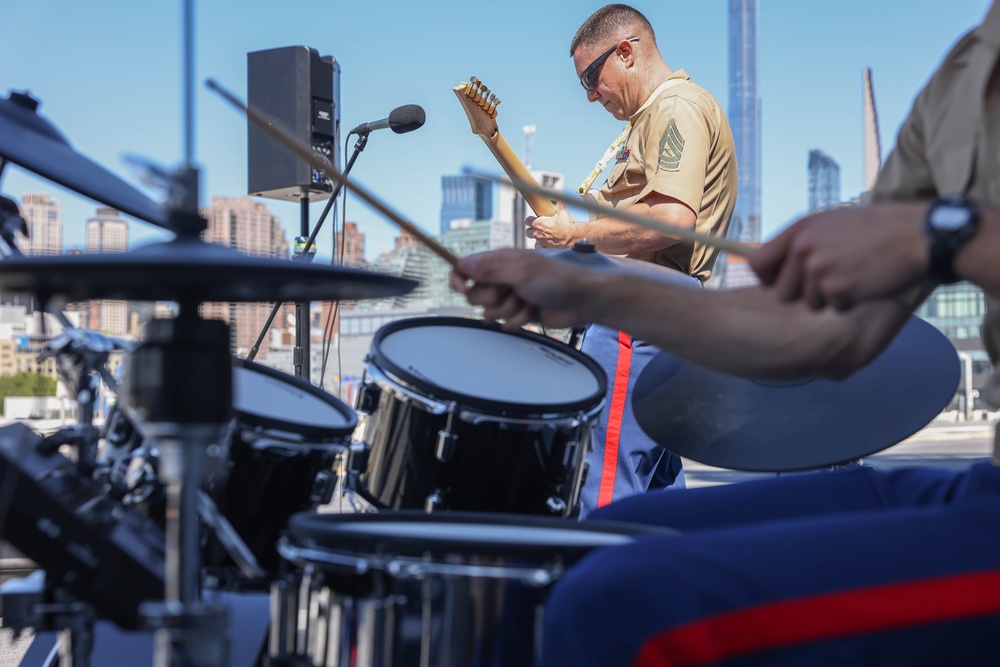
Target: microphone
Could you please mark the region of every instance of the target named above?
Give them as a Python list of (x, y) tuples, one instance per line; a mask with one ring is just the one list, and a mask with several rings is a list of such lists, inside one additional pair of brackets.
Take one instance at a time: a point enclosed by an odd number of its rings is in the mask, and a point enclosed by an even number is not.
[(363, 123), (351, 130), (349, 134), (367, 135), (372, 131), (389, 128), (395, 133), (400, 134), (416, 130), (425, 123), (425, 111), (418, 105), (410, 104), (398, 107), (392, 111), (387, 118), (367, 123)]

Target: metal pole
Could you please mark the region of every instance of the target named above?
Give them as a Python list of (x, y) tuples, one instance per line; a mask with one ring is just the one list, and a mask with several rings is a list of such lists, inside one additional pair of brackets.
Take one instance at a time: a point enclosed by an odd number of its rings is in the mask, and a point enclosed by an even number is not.
[[(311, 382), (310, 363), (310, 338), (311, 328), (310, 309), (311, 305), (309, 301), (296, 302), (296, 329), (297, 347), (293, 353), (294, 357), (295, 375)], [(300, 201), (300, 237), (309, 239), (309, 198), (307, 189), (303, 189)], [(303, 252), (308, 253), (310, 249), (307, 245)]]

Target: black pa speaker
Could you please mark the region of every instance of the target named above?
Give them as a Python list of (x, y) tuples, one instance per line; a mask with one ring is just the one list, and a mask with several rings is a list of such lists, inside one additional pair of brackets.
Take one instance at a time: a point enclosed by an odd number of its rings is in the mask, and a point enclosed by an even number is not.
[[(311, 146), (313, 151), (339, 167), (338, 150), (340, 135), (339, 65), (332, 56), (320, 56), (316, 50), (305, 46), (290, 46), (247, 53), (248, 102), (272, 121), (287, 130), (302, 143)], [(299, 201), (305, 192), (311, 201), (329, 198), (333, 188), (329, 180), (309, 164), (298, 158), (253, 124), (248, 123), (248, 195)]]

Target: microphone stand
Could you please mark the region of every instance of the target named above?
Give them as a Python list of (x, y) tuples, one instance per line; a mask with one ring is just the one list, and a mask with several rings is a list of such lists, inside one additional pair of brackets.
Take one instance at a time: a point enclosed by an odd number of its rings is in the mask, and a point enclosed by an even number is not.
[[(309, 357), (309, 325), (303, 333), (303, 329), (300, 309), (303, 304), (297, 304), (296, 323), (296, 346), (293, 356), (297, 376), (302, 377), (301, 368), (301, 357), (304, 349), (306, 357), (304, 366), (308, 369)], [(307, 258), (322, 225), (340, 194), (343, 187), (343, 183), (339, 183), (329, 199), (316, 225), (305, 244), (302, 252), (297, 252), (293, 257), (293, 261), (300, 261)], [(258, 337), (245, 358), (249, 361), (254, 361), (267, 332), (284, 302), (276, 302)], [(369, 133), (358, 133), (358, 139), (354, 147), (354, 151), (343, 172), (345, 177), (349, 174), (356, 160), (367, 144)], [(307, 217), (308, 197), (303, 197), (303, 236), (308, 230), (308, 221)], [(307, 323), (309, 319), (308, 313), (305, 313)]]

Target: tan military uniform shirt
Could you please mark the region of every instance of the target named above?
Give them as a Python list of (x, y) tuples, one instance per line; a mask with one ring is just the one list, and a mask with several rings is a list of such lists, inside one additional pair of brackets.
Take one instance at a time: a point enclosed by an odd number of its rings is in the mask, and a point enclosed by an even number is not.
[[(929, 199), (941, 195), (964, 194), (980, 202), (1000, 206), (1000, 71), (996, 71), (1000, 54), (1000, 2), (995, 2), (981, 25), (960, 39), (916, 99), (912, 110), (900, 130), (896, 145), (882, 169), (873, 192), (873, 201)], [(983, 341), (995, 366), (1000, 360), (1000, 300), (987, 298), (987, 316), (983, 324)], [(1000, 407), (1000, 372), (995, 370), (984, 397), (991, 405)]]
[[(692, 82), (683, 69), (674, 73), (669, 86), (658, 89), (630, 119), (631, 131), (623, 147), (618, 151), (611, 174), (599, 193), (600, 200), (615, 207), (632, 205), (653, 192), (672, 197), (684, 203), (697, 213), (696, 232), (725, 236), (735, 204), (737, 191), (737, 168), (733, 136), (721, 108), (710, 93)], [(698, 243), (682, 242), (654, 253), (636, 254), (629, 257), (652, 262), (696, 276), (703, 281), (708, 279), (718, 251)]]

